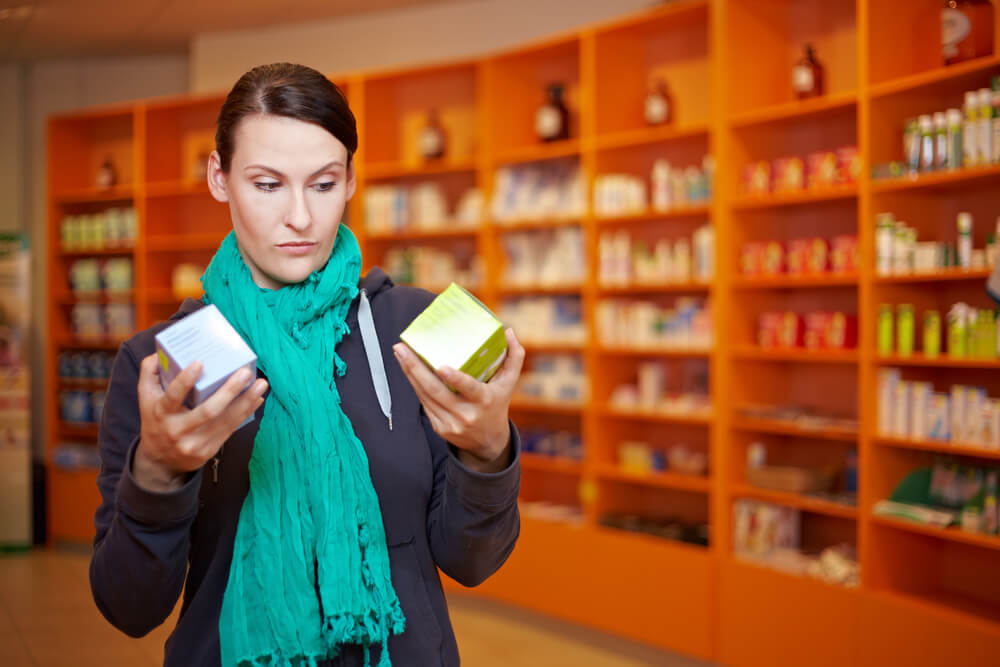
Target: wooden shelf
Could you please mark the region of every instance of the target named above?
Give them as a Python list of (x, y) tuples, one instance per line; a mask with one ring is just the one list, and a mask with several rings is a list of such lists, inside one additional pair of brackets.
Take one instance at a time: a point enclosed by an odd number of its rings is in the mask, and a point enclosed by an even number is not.
[(597, 289), (603, 296), (624, 295), (629, 296), (643, 294), (698, 292), (706, 292), (712, 289), (712, 282), (691, 281), (685, 282), (633, 283), (624, 286), (614, 285), (598, 285)]
[(146, 249), (152, 252), (171, 252), (193, 250), (200, 250), (213, 251), (217, 249), (225, 238), (225, 234), (211, 233), (198, 234), (163, 236), (151, 236), (146, 239)]
[(816, 204), (834, 203), (857, 198), (858, 192), (858, 186), (843, 186), (813, 191), (806, 190), (796, 193), (788, 193), (764, 195), (741, 195), (733, 198), (732, 209), (740, 211), (762, 210), (793, 206), (803, 206)]
[(92, 439), (96, 440), (99, 434), (99, 425), (91, 423), (77, 423), (60, 421), (58, 425), (58, 431), (61, 437), (70, 439), (75, 438)]
[(560, 353), (581, 354), (585, 349), (585, 345), (581, 342), (554, 342), (532, 341), (520, 341), (522, 345), (528, 353)]
[(596, 476), (601, 479), (661, 488), (702, 493), (709, 493), (711, 486), (710, 478), (699, 476), (657, 471), (644, 472), (632, 471), (613, 464), (600, 464), (595, 467)]
[(58, 377), (57, 383), (60, 390), (71, 390), (75, 389), (95, 391), (106, 389), (111, 378), (87, 378), (65, 377)]
[(412, 228), (388, 232), (365, 232), (364, 241), (386, 243), (440, 239), (458, 239), (475, 238), (482, 231), (480, 227), (461, 226), (450, 224), (439, 228), (423, 229)]
[(663, 142), (692, 139), (703, 139), (707, 141), (709, 129), (707, 124), (697, 124), (685, 127), (666, 126), (640, 129), (598, 135), (595, 140), (595, 147), (599, 150), (610, 150), (648, 145)]
[(944, 269), (933, 272), (926, 272), (898, 275), (888, 275), (878, 276), (873, 280), (877, 283), (890, 284), (925, 283), (956, 281), (984, 281), (990, 277), (992, 269), (971, 269), (967, 270), (955, 268), (956, 269)]
[(567, 295), (580, 295), (583, 291), (583, 284), (569, 284), (567, 285), (543, 285), (531, 286), (499, 285), (498, 292), (504, 296), (537, 295), (550, 295), (554, 296)]
[(560, 457), (526, 453), (520, 454), (520, 462), (523, 469), (567, 475), (579, 475), (582, 473), (583, 465), (581, 461)]
[(1000, 460), (1000, 450), (994, 450), (986, 449), (981, 446), (943, 441), (934, 441), (916, 440), (877, 435), (873, 440), (878, 444), (894, 448), (924, 451), (946, 454)]
[(95, 248), (61, 248), (57, 251), (61, 256), (68, 257), (89, 257), (112, 256), (129, 256), (133, 254), (135, 250), (134, 245), (122, 245), (122, 246)]
[(733, 490), (733, 497), (764, 501), (796, 508), (807, 512), (840, 518), (853, 520), (857, 519), (858, 513), (857, 508), (852, 506), (829, 501), (805, 495), (758, 488), (743, 484), (735, 484)]
[(980, 359), (970, 358), (954, 359), (944, 355), (934, 358), (928, 358), (921, 354), (915, 354), (908, 357), (897, 355), (877, 356), (876, 360), (879, 365), (933, 367), (979, 369), (1000, 369), (1000, 359)]
[[(992, 638), (1000, 632), (1000, 606), (987, 604), (969, 597), (941, 591), (927, 591), (919, 594), (886, 590), (878, 590), (868, 593), (874, 597), (880, 598), (908, 608), (915, 607), (935, 617), (945, 619), (961, 625), (979, 629)], [(987, 661), (980, 664), (989, 664)]]
[(150, 198), (163, 198), (175, 196), (183, 196), (198, 195), (211, 196), (207, 182), (201, 181), (160, 181), (148, 183), (146, 187), (146, 195)]
[(737, 114), (730, 117), (730, 125), (736, 129), (779, 123), (808, 118), (824, 116), (835, 112), (839, 112), (856, 106), (858, 98), (856, 91), (847, 92), (765, 107)]
[(992, 165), (987, 167), (965, 168), (952, 171), (924, 173), (900, 178), (874, 180), (871, 187), (873, 194), (878, 194), (911, 190), (937, 190), (964, 186), (982, 181), (993, 180), (1000, 176), (1000, 165)]
[(499, 149), (494, 157), (495, 163), (499, 165), (509, 165), (558, 159), (579, 156), (581, 149), (579, 138), (571, 138), (563, 141), (516, 147)]
[(597, 349), (598, 354), (609, 356), (637, 356), (642, 357), (651, 356), (669, 358), (709, 358), (713, 352), (713, 348), (654, 346), (639, 347), (635, 346), (629, 347), (601, 345)]
[(828, 273), (826, 274), (802, 275), (786, 275), (755, 277), (751, 276), (738, 276), (733, 279), (733, 287), (737, 289), (789, 289), (857, 286), (859, 282), (858, 274), (846, 274)]
[(578, 227), (582, 225), (582, 219), (579, 217), (567, 217), (563, 218), (526, 219), (507, 221), (491, 221), (490, 226), (494, 229), (501, 233), (537, 230), (544, 230), (568, 227)]
[(117, 303), (129, 301), (133, 301), (135, 297), (135, 290), (108, 290), (86, 291), (67, 291), (56, 295), (56, 300), (65, 305), (70, 305), (78, 303)]
[(553, 401), (541, 399), (533, 399), (517, 396), (510, 403), (511, 410), (523, 412), (530, 412), (546, 414), (571, 415), (578, 415), (584, 410), (584, 404), (580, 402), (560, 401)]
[(916, 533), (943, 540), (958, 542), (988, 549), (1000, 550), (1000, 537), (978, 533), (966, 532), (957, 527), (941, 528), (899, 518), (881, 516), (873, 514), (871, 520), (877, 524), (905, 531)]
[(124, 339), (101, 337), (92, 338), (86, 337), (62, 336), (55, 339), (56, 346), (60, 348), (73, 348), (84, 349), (107, 350), (117, 350), (120, 345), (124, 342)]
[(601, 215), (595, 214), (594, 218), (599, 225), (614, 225), (684, 219), (689, 218), (711, 217), (711, 205), (693, 205), (691, 206), (678, 206), (664, 211), (648, 210), (643, 212), (620, 215)]
[(609, 418), (656, 422), (672, 424), (681, 424), (705, 426), (710, 425), (712, 421), (711, 415), (701, 413), (688, 415), (636, 409), (631, 409), (614, 406), (602, 406), (599, 411), (601, 416)]
[(398, 178), (421, 177), (475, 172), (478, 166), (474, 160), (464, 160), (456, 162), (443, 161), (439, 162), (430, 162), (419, 165), (414, 165), (399, 163), (373, 163), (364, 165), (364, 175), (367, 180), (385, 180)]
[[(870, 94), (872, 98), (877, 98), (918, 89), (924, 87), (932, 86), (970, 75), (982, 73), (1000, 65), (1000, 56), (993, 55), (950, 66), (941, 67), (875, 84), (870, 87)], [(984, 84), (988, 82), (984, 79)]]
[(742, 417), (733, 417), (731, 424), (734, 429), (750, 432), (767, 433), (778, 435), (784, 435), (799, 436), (805, 438), (852, 442), (856, 442), (858, 438), (858, 432), (849, 429), (833, 428), (813, 428), (790, 422)]
[(123, 202), (133, 199), (135, 194), (133, 186), (123, 185), (110, 188), (100, 188), (94, 187), (64, 190), (56, 193), (54, 199), (57, 203), (66, 205), (71, 204), (81, 204), (111, 202)]
[(733, 357), (737, 359), (750, 360), (813, 363), (836, 363), (851, 364), (859, 362), (859, 356), (856, 349), (848, 350), (814, 350), (802, 348), (763, 348), (747, 345), (733, 347)]

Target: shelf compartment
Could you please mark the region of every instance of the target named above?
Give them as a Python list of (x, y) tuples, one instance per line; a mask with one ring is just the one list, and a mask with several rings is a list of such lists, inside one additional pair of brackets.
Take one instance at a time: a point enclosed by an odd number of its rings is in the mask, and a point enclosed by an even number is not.
[(135, 251), (135, 246), (130, 244), (120, 246), (96, 248), (61, 248), (57, 251), (61, 256), (70, 257), (127, 256), (132, 255)]
[(490, 226), (494, 229), (501, 233), (505, 233), (521, 231), (546, 230), (567, 227), (581, 226), (582, 222), (581, 218), (577, 217), (570, 217), (566, 218), (526, 219), (507, 222), (501, 221), (491, 221)]
[(99, 426), (95, 423), (80, 423), (60, 421), (58, 424), (58, 432), (61, 437), (70, 439), (77, 438), (96, 441), (99, 434)]
[(446, 160), (438, 162), (431, 161), (421, 164), (414, 164), (386, 162), (366, 164), (364, 168), (365, 178), (369, 180), (387, 180), (399, 178), (408, 178), (460, 173), (473, 172), (479, 167), (473, 159), (454, 162), (450, 162)]
[(858, 286), (859, 278), (857, 274), (846, 274), (830, 273), (825, 274), (794, 276), (785, 275), (761, 277), (743, 276), (738, 276), (733, 279), (733, 288), (746, 290), (753, 289), (790, 289)]
[(966, 270), (962, 269), (946, 269), (941, 271), (922, 273), (917, 273), (898, 275), (879, 275), (874, 279), (876, 283), (887, 284), (926, 283), (956, 281), (984, 281), (990, 277), (992, 269), (984, 269)]
[(526, 470), (530, 470), (567, 475), (580, 475), (583, 469), (583, 465), (581, 461), (570, 459), (563, 457), (550, 456), (528, 453), (521, 453), (520, 458), (521, 467)]
[(102, 337), (79, 337), (69, 335), (65, 336), (60, 336), (55, 338), (55, 343), (57, 347), (62, 348), (86, 349), (109, 350), (117, 350), (119, 346), (123, 343), (125, 339)]
[(959, 169), (952, 171), (923, 173), (916, 175), (893, 179), (885, 179), (873, 180), (871, 188), (873, 194), (879, 194), (912, 190), (937, 190), (954, 188), (1000, 177), (1000, 165), (993, 165), (988, 167), (968, 168)]
[(857, 91), (847, 91), (839, 94), (828, 95), (801, 101), (794, 101), (756, 109), (730, 116), (730, 125), (735, 129), (740, 129), (814, 117), (819, 118), (832, 112), (839, 112), (850, 107), (856, 106), (858, 98)]
[(533, 341), (520, 341), (525, 350), (530, 353), (559, 353), (582, 354), (586, 346), (580, 342), (555, 342)]
[(950, 368), (991, 369), (1000, 369), (1000, 359), (952, 358), (945, 355), (934, 358), (928, 358), (921, 354), (915, 354), (911, 356), (889, 355), (875, 357), (878, 365), (897, 366), (937, 367)]
[(89, 187), (64, 190), (56, 193), (54, 198), (57, 203), (65, 205), (110, 202), (122, 202), (134, 200), (135, 190), (131, 185), (122, 185), (108, 188)]
[(844, 519), (855, 520), (858, 516), (858, 511), (856, 507), (800, 494), (790, 493), (754, 487), (746, 484), (734, 484), (732, 493), (733, 497), (769, 502), (795, 508), (807, 512)]
[[(980, 58), (950, 66), (942, 66), (918, 73), (894, 78), (883, 82), (873, 84), (870, 89), (870, 95), (874, 99), (934, 86), (944, 83), (961, 82), (967, 80), (969, 88), (980, 88), (988, 77), (989, 70), (1000, 67), (1000, 56), (994, 55)], [(972, 82), (979, 81), (979, 86)]]
[(741, 417), (734, 417), (731, 424), (734, 429), (744, 431), (780, 435), (800, 436), (807, 438), (849, 442), (856, 442), (858, 438), (858, 433), (849, 429), (831, 428), (813, 428), (805, 427), (789, 422)]
[(993, 535), (988, 535), (963, 531), (957, 528), (940, 528), (896, 518), (873, 515), (871, 519), (874, 523), (896, 529), (920, 534), (942, 540), (958, 542), (974, 546), (1000, 551), (1000, 537)]
[(203, 181), (160, 181), (146, 184), (146, 195), (150, 198), (156, 198), (176, 196), (182, 196), (199, 195), (211, 196), (207, 183)]
[(599, 150), (611, 150), (679, 140), (707, 138), (709, 131), (708, 124), (695, 124), (688, 126), (675, 126), (669, 125), (660, 127), (629, 130), (599, 135), (595, 140), (595, 147)]
[(762, 348), (750, 345), (734, 346), (733, 355), (735, 359), (759, 361), (854, 364), (858, 362), (859, 357), (857, 349), (845, 350), (813, 350), (801, 348)]
[(461, 239), (474, 238), (480, 231), (481, 227), (453, 226), (445, 226), (440, 228), (428, 229), (406, 229), (390, 232), (365, 232), (365, 241), (388, 243), (440, 239)]
[(711, 480), (707, 477), (655, 471), (647, 472), (641, 472), (631, 471), (612, 464), (601, 464), (595, 467), (595, 473), (598, 478), (641, 485), (701, 493), (709, 493), (711, 486)]
[(503, 166), (577, 157), (581, 154), (581, 144), (579, 139), (570, 138), (570, 139), (555, 142), (519, 147), (507, 148), (497, 151), (493, 161), (499, 166)]
[(858, 187), (852, 186), (833, 187), (821, 190), (812, 191), (806, 190), (802, 192), (764, 195), (739, 195), (733, 199), (733, 210), (744, 211), (829, 203), (858, 198)]
[(979, 445), (959, 443), (953, 443), (946, 441), (934, 441), (906, 439), (879, 435), (875, 437), (875, 442), (882, 445), (899, 449), (915, 450), (946, 454), (975, 457), (979, 458), (1000, 460), (1000, 450), (994, 450), (986, 449)]
[(648, 210), (644, 212), (620, 215), (595, 215), (595, 219), (598, 225), (606, 226), (646, 222), (654, 222), (670, 220), (678, 220), (688, 218), (703, 217), (708, 218), (711, 214), (711, 205), (694, 205), (692, 206), (681, 206), (662, 211)]
[(687, 415), (635, 409), (630, 409), (612, 406), (602, 406), (599, 411), (602, 416), (610, 418), (679, 424), (698, 425), (709, 426), (712, 421), (711, 414), (691, 414)]

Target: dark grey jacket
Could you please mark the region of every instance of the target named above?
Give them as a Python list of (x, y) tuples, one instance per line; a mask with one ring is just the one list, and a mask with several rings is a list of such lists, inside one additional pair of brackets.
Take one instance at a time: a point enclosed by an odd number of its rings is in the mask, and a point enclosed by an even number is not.
[[(466, 586), (476, 586), (497, 570), (513, 550), (520, 528), (517, 500), (520, 478), (518, 433), (513, 429), (512, 465), (498, 474), (477, 474), (461, 464), (448, 444), (433, 432), (414, 392), (390, 350), (401, 332), (434, 296), (426, 291), (396, 286), (377, 268), (360, 281), (368, 294), (391, 389), (394, 427), (390, 432), (379, 406), (357, 324), (357, 298), (346, 318), (351, 331), (336, 349), (350, 370), (336, 381), (344, 409), (367, 452), (373, 484), (380, 501), (389, 551), (393, 583), (407, 620), (405, 633), (390, 638), (389, 647), (394, 667), (458, 666), (458, 652), (437, 568)], [(249, 488), (248, 463), (263, 407), (253, 422), (234, 433), (224, 446), (216, 472), (210, 463), (177, 492), (153, 493), (138, 486), (131, 474), (131, 462), (140, 431), (137, 388), (140, 361), (155, 350), (154, 336), (166, 323), (139, 333), (121, 346), (114, 365), (99, 435), (102, 469), (97, 482), (104, 501), (96, 513), (96, 540), (90, 568), (91, 587), (98, 608), (113, 625), (132, 636), (143, 636), (166, 620), (183, 589), (184, 597), (180, 618), (166, 645), (164, 665), (180, 667), (219, 666), (218, 620), (231, 561), (238, 516)], [(364, 664), (360, 647), (348, 646), (330, 665), (352, 667)], [(188, 299), (170, 321), (179, 320), (202, 306), (202, 302)]]

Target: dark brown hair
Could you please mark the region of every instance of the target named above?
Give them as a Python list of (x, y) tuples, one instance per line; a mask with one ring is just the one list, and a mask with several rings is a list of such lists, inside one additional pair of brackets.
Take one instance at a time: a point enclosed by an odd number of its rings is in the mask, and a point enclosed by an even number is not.
[(222, 170), (228, 174), (234, 149), (234, 136), (239, 124), (245, 117), (262, 114), (287, 117), (318, 125), (334, 136), (348, 149), (348, 165), (359, 146), (355, 118), (342, 91), (321, 73), (307, 66), (288, 63), (274, 63), (253, 68), (242, 76), (232, 88), (222, 106), (217, 120), (216, 149), (219, 153)]

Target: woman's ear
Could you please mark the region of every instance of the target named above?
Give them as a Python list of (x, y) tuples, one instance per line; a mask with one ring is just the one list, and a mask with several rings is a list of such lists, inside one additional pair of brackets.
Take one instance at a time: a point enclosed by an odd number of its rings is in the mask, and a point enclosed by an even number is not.
[(213, 197), (218, 201), (224, 203), (229, 201), (227, 186), (227, 175), (223, 170), (221, 166), (221, 159), (217, 151), (213, 151), (208, 158), (207, 175), (207, 180), (209, 189)]
[(353, 196), (356, 190), (356, 182), (355, 161), (352, 159), (347, 169), (346, 196), (345, 201), (349, 201)]

